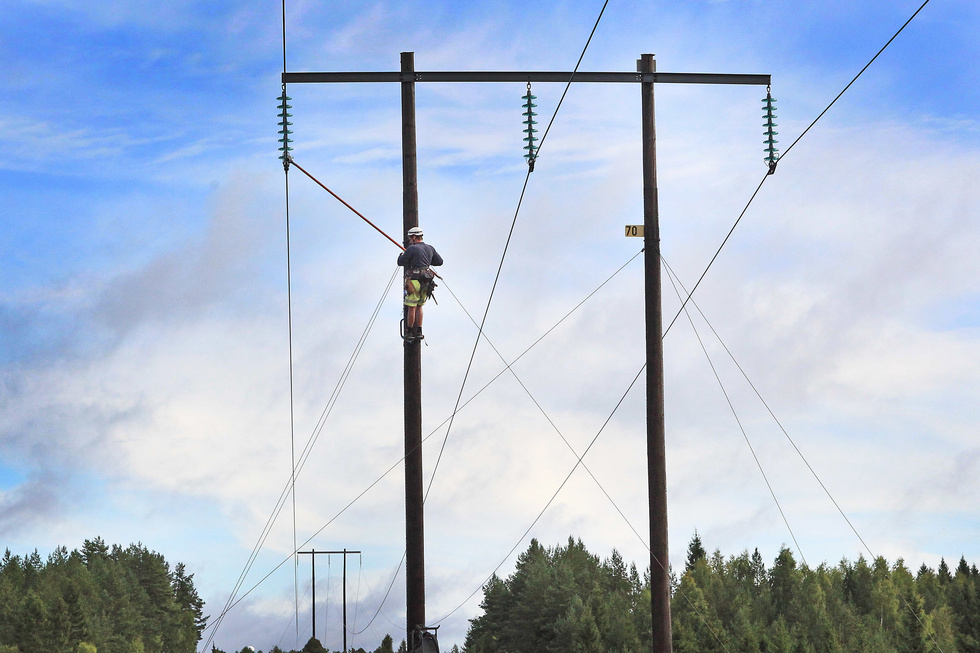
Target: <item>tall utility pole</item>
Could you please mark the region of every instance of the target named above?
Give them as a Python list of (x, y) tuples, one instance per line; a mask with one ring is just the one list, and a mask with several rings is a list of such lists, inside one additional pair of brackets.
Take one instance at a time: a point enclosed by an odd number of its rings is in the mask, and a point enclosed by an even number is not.
[[(669, 652), (672, 646), (670, 610), (670, 583), (668, 563), (664, 388), (659, 213), (656, 167), (656, 146), (653, 81), (644, 81), (641, 86), (642, 100), (642, 171), (643, 185), (645, 297), (647, 438), (652, 618), (652, 651)], [(656, 63), (652, 54), (644, 54), (637, 64), (638, 73), (655, 73)]]
[(360, 554), (360, 551), (355, 551), (345, 549), (341, 551), (298, 551), (297, 553), (301, 555), (311, 555), (312, 567), (312, 637), (316, 637), (316, 596), (315, 563), (315, 555), (322, 555), (343, 554), (343, 586), (342, 591), (343, 613), (343, 651), (344, 653), (348, 650), (347, 643), (347, 611), (346, 588), (347, 584), (346, 571), (346, 560), (348, 554)]
[[(650, 530), (653, 636), (653, 653), (671, 653), (669, 563), (667, 538), (666, 475), (660, 257), (656, 172), (656, 149), (653, 88), (655, 83), (770, 85), (770, 75), (740, 75), (697, 73), (657, 73), (653, 54), (642, 54), (636, 73), (608, 72), (419, 72), (414, 69), (414, 52), (401, 53), (401, 71), (394, 72), (283, 72), (282, 83), (328, 83), (399, 82), (402, 90), (403, 194), (403, 233), (418, 224), (417, 161), (415, 127), (415, 84), (419, 82), (468, 82), (637, 83), (641, 85), (642, 111), (646, 332), (648, 485), (650, 500)], [(421, 375), (420, 342), (405, 344), (404, 365), (406, 484), (406, 569), (407, 637), (410, 652), (420, 647), (420, 635), (425, 623), (421, 431)]]
[[(419, 340), (404, 340), (404, 423), (406, 546), (406, 628), (409, 651), (415, 651), (416, 635), (425, 624), (424, 524), (423, 499), (421, 376), (421, 344)], [(401, 85), (403, 167), (403, 239), (411, 228), (418, 226), (418, 200), (414, 66), (414, 52), (402, 52), (401, 57), (402, 80)], [(407, 308), (403, 308), (405, 314), (407, 326)]]

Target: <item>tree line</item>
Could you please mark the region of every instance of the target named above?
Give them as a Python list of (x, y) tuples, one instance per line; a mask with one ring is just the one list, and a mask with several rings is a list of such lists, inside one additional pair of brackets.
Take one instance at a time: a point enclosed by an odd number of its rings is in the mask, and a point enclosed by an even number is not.
[(202, 613), (203, 604), (184, 565), (180, 562), (172, 569), (162, 555), (151, 551), (141, 544), (108, 547), (101, 538), (85, 541), (81, 549), (70, 551), (59, 546), (44, 561), (36, 551), (23, 557), (11, 554), (9, 548), (0, 562), (0, 653), (194, 653), (207, 619)]
[[(811, 567), (797, 562), (792, 552), (784, 546), (768, 568), (758, 550), (725, 558), (717, 549), (709, 556), (696, 532), (688, 547), (683, 572), (671, 575), (673, 648), (676, 653), (980, 653), (980, 572), (962, 557), (953, 571), (943, 559), (935, 570), (923, 564), (914, 573), (901, 558), (890, 564), (883, 556)], [(194, 653), (207, 622), (191, 576), (180, 563), (171, 570), (164, 557), (139, 544), (109, 547), (98, 537), (72, 552), (60, 546), (44, 562), (36, 551), (22, 558), (7, 551), (0, 563), (0, 653)], [(503, 580), (494, 574), (483, 589), (482, 614), (471, 620), (462, 651), (469, 653), (637, 653), (650, 650), (651, 632), (649, 571), (642, 575), (615, 551), (605, 561), (588, 551), (580, 540), (569, 538), (567, 545), (545, 548), (535, 539), (519, 557), (513, 574)], [(406, 653), (404, 640), (396, 649), (387, 635), (376, 650), (355, 649), (349, 653)], [(298, 653), (328, 653), (318, 640), (312, 639)], [(269, 653), (287, 653), (274, 646)]]
[[(708, 555), (697, 532), (688, 546), (686, 563), (680, 575), (672, 574), (672, 632), (674, 653), (853, 653), (980, 653), (980, 572), (963, 558), (952, 572), (943, 558), (936, 571), (923, 564), (913, 573), (901, 558), (892, 564), (882, 557), (808, 567), (798, 563), (789, 548), (782, 548), (769, 568), (757, 550), (726, 558), (718, 551)], [(464, 647), (466, 653), (548, 653), (552, 652), (629, 653), (650, 650), (651, 631), (649, 571), (641, 577), (634, 565), (627, 566), (615, 549), (606, 561), (588, 552), (580, 540), (569, 539), (568, 544), (545, 549), (535, 539), (519, 558), (514, 573), (504, 580), (494, 575), (484, 588), (483, 614), (471, 620)]]

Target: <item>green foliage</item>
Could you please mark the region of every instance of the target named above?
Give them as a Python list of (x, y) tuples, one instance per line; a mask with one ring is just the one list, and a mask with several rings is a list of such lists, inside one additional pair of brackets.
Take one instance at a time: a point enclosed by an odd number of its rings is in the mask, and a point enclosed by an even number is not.
[[(811, 568), (797, 562), (791, 550), (782, 547), (768, 570), (758, 550), (725, 559), (718, 550), (708, 555), (697, 532), (689, 545), (684, 572), (674, 584), (671, 602), (673, 649), (676, 653), (841, 653), (855, 651), (871, 653), (980, 653), (980, 572), (962, 558), (952, 574), (943, 559), (936, 572), (922, 564), (914, 575), (901, 558), (892, 564), (880, 557)], [(514, 574), (504, 580), (494, 575), (484, 588), (483, 614), (472, 620), (463, 649), (468, 653), (553, 653), (572, 651), (615, 653), (649, 650), (651, 637), (649, 574), (641, 581), (634, 566), (629, 571), (617, 552), (604, 562), (588, 552), (580, 541), (569, 540), (566, 546), (547, 549), (534, 540), (518, 560)]]
[(699, 560), (683, 573), (672, 600), (674, 651), (815, 651), (831, 653), (849, 651), (903, 653), (967, 651), (980, 624), (976, 605), (969, 600), (979, 584), (964, 560), (957, 570), (957, 578), (961, 578), (962, 604), (956, 603), (956, 580), (950, 577), (946, 588), (942, 577), (950, 575), (943, 562), (938, 573), (923, 565), (914, 577), (901, 558), (891, 565), (881, 556), (870, 563), (862, 556), (854, 563), (844, 560), (834, 568), (823, 564), (815, 569), (798, 565), (790, 549), (782, 548), (767, 572), (757, 551), (750, 558), (747, 552), (724, 561), (717, 551), (709, 560)]
[(581, 542), (570, 538), (566, 546), (546, 549), (533, 539), (528, 550), (519, 557), (515, 573), (506, 581), (493, 576), (484, 589), (484, 615), (473, 620), (464, 647), (467, 653), (564, 653), (570, 651), (592, 652), (611, 651), (626, 653), (643, 650), (640, 634), (649, 631), (649, 611), (636, 610), (643, 590), (635, 568), (629, 571), (617, 551), (606, 562), (589, 553)]
[(702, 541), (696, 530), (695, 533), (688, 547), (687, 559), (685, 567), (685, 571), (688, 571), (692, 569), (698, 561), (707, 559), (707, 553), (703, 547)]
[(0, 653), (188, 653), (194, 653), (207, 619), (201, 613), (203, 605), (194, 588), (191, 576), (180, 563), (172, 574), (164, 557), (137, 543), (124, 549), (118, 545), (110, 547), (99, 538), (84, 541), (81, 549), (70, 552), (64, 547), (58, 547), (43, 562), (36, 551), (21, 558), (7, 551), (0, 563)]
[(329, 653), (322, 645), (320, 641), (314, 637), (311, 637), (303, 648), (301, 653)]

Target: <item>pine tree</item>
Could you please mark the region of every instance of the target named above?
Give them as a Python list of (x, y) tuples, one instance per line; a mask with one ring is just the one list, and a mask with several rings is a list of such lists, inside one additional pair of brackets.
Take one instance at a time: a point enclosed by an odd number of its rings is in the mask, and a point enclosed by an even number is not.
[(698, 560), (705, 560), (707, 557), (707, 553), (703, 546), (701, 538), (696, 530), (688, 546), (687, 553), (687, 558), (685, 566), (685, 571), (692, 570)]

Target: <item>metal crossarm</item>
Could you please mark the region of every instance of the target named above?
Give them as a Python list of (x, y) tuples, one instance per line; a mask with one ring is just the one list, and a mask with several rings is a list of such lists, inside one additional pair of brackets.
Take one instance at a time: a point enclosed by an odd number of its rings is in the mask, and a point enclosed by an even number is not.
[(286, 72), (282, 74), (282, 83), (360, 83), (397, 82), (543, 82), (566, 83), (572, 78), (577, 83), (654, 83), (760, 85), (767, 86), (771, 84), (771, 75), (756, 74), (682, 73), (656, 72), (554, 72), (490, 71), (415, 71), (410, 73), (396, 72)]

